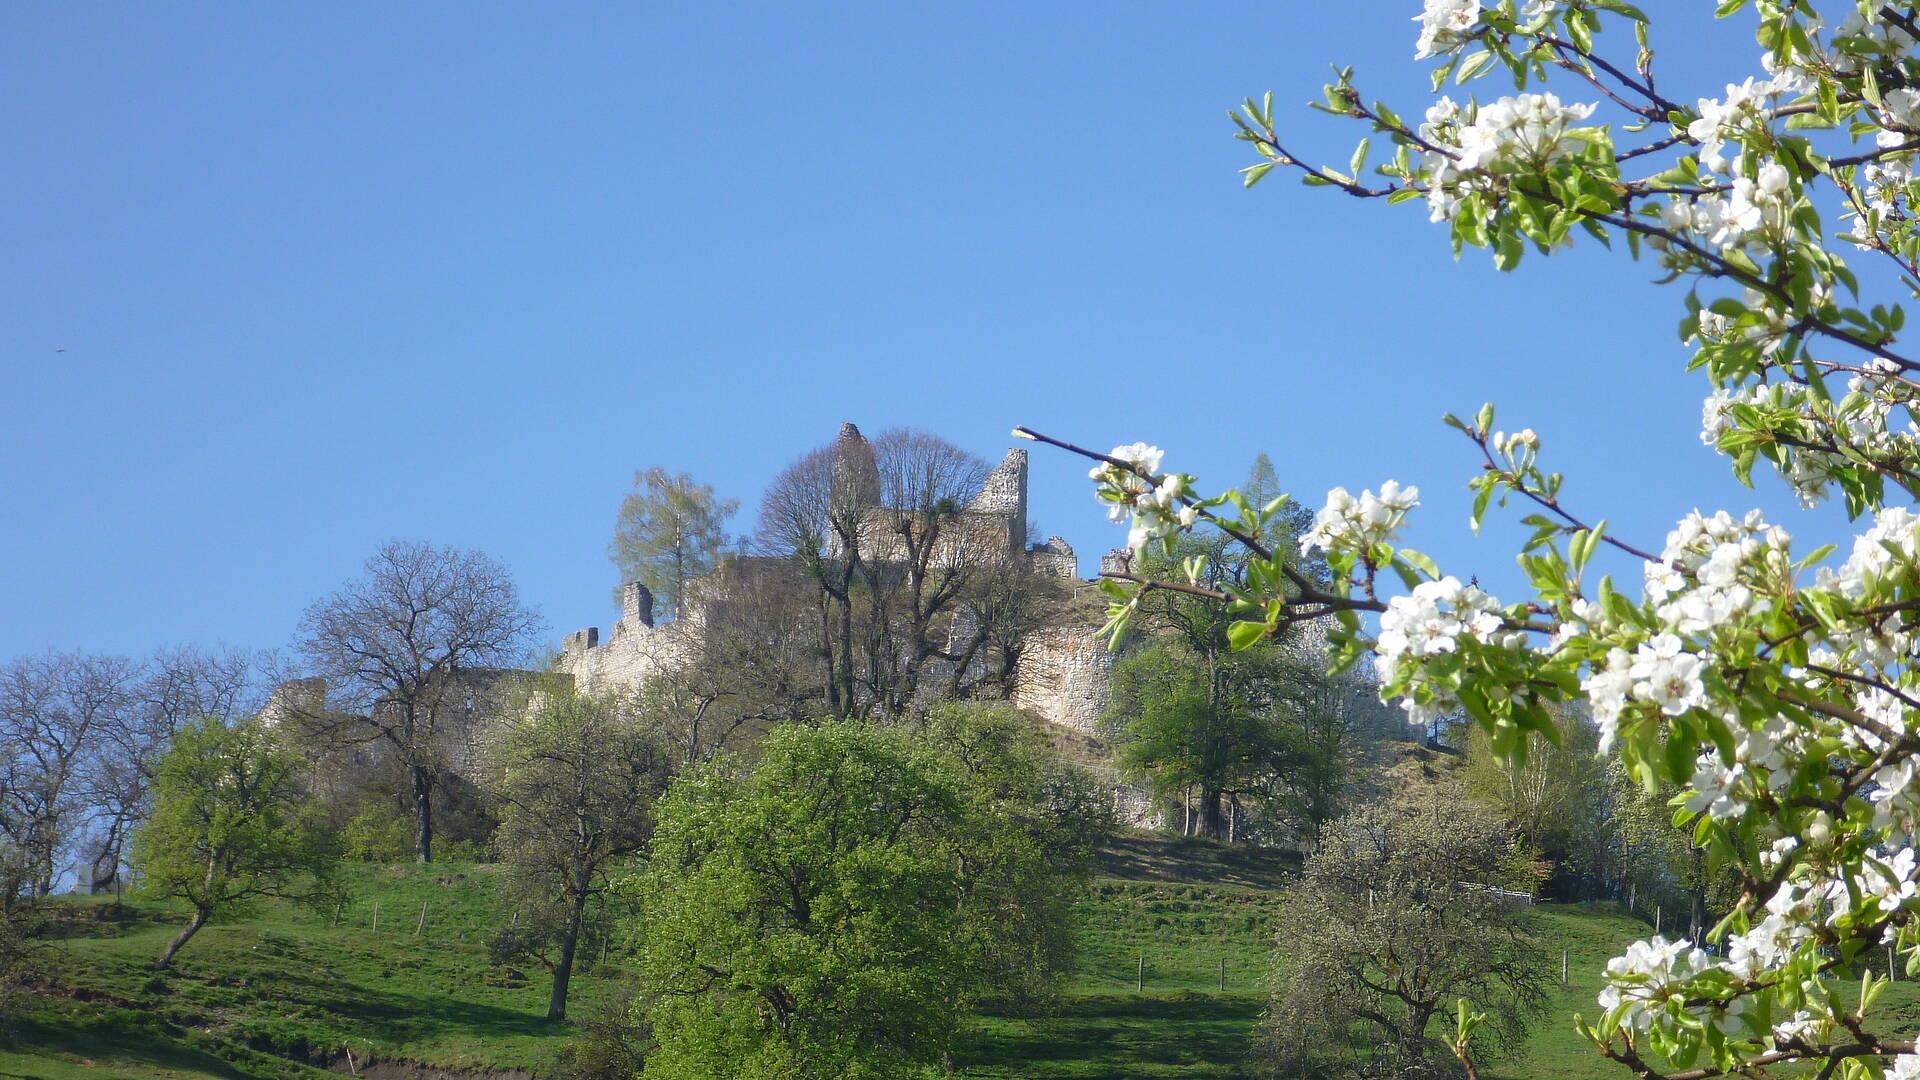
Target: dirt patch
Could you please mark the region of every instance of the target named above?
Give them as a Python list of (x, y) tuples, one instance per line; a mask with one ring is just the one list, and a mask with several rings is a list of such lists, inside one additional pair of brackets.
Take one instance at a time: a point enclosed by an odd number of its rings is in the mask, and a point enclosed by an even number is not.
[(431, 1066), (402, 1061), (351, 1059), (343, 1055), (331, 1060), (327, 1066), (330, 1071), (367, 1080), (535, 1080), (529, 1071), (515, 1069), (460, 1069)]

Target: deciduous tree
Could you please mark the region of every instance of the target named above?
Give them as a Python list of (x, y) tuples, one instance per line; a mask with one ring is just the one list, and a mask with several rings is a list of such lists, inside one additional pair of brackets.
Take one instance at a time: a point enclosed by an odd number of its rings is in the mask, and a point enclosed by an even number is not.
[(677, 618), (683, 611), (688, 583), (712, 571), (731, 543), (724, 524), (738, 510), (738, 500), (717, 498), (711, 486), (699, 483), (686, 473), (675, 474), (657, 466), (635, 474), (633, 490), (621, 500), (609, 556), (619, 570), (621, 584), (639, 580), (665, 605), (667, 615)]
[(322, 905), (337, 895), (331, 879), (338, 858), (330, 836), (299, 780), (301, 760), (258, 721), (233, 724), (212, 716), (182, 726), (154, 770), (152, 816), (132, 834), (131, 861), (146, 896), (184, 901), (192, 908), (187, 925), (164, 946), (154, 966), (168, 969), (177, 951), (210, 920), (243, 910), (250, 901), (271, 896)]
[(296, 719), (315, 736), (381, 742), (404, 768), (414, 820), (416, 857), (431, 862), (434, 832), (433, 799), (445, 763), (446, 741), (485, 704), (485, 668), (518, 659), (538, 620), (522, 603), (507, 569), (482, 553), (397, 540), (384, 546), (367, 561), (364, 576), (309, 607), (301, 623), (299, 646), (328, 689), (327, 709), (306, 708)]
[(675, 756), (663, 734), (641, 718), (611, 703), (575, 694), (569, 686), (543, 685), (527, 715), (505, 727), (490, 763), (491, 790), (502, 810), (494, 844), (508, 869), (511, 889), (536, 911), (552, 911), (547, 921), (557, 950), (547, 1017), (556, 1020), (565, 1017), (570, 981), (590, 902), (606, 890), (608, 873), (619, 861), (643, 852), (653, 829), (653, 804), (672, 774)]
[(650, 993), (643, 1018), (656, 1041), (646, 1069), (663, 1077), (883, 1077), (936, 1063), (950, 1044), (961, 1008), (985, 995), (1027, 990), (1057, 955), (1056, 907), (1047, 899), (1086, 857), (1067, 854), (1021, 809), (1036, 782), (1001, 722), (964, 717), (935, 724), (933, 738), (885, 725), (847, 721), (775, 730), (750, 771), (727, 759), (690, 771), (663, 799), (647, 872), (634, 891), (641, 903), (642, 970)]
[(1551, 973), (1546, 950), (1528, 934), (1519, 906), (1498, 889), (1532, 884), (1503, 821), (1445, 783), (1399, 790), (1392, 798), (1329, 825), (1320, 851), (1310, 858), (1282, 916), (1280, 971), (1262, 1042), (1286, 1075), (1415, 1078), (1444, 1075), (1455, 1069), (1448, 1027), (1460, 1000), (1488, 1018), (1479, 1030), (1478, 1056), (1514, 1043), (1543, 1004)]
[[(1529, 596), (1505, 603), (1398, 542), (1419, 493), (1389, 480), (1357, 494), (1335, 488), (1304, 541), (1327, 555), (1330, 581), (1310, 581), (1255, 535), (1259, 512), (1193, 491), (1192, 477), (1161, 472), (1159, 450), (1134, 443), (1093, 457), (1100, 494), (1132, 517), (1132, 544), (1145, 550), (1188, 528), (1225, 531), (1264, 565), (1257, 579), (1202, 589), (1234, 610), (1247, 644), (1307, 620), (1332, 619), (1343, 660), (1372, 652), (1386, 693), (1420, 723), (1459, 707), (1486, 730), (1494, 752), (1517, 762), (1569, 699), (1581, 698), (1637, 785), (1673, 788), (1708, 857), (1740, 876), (1739, 900), (1714, 929), (1721, 954), (1660, 937), (1634, 944), (1608, 967), (1603, 1015), (1582, 1029), (1600, 1053), (1640, 1076), (1920, 1074), (1920, 1053), (1902, 1025), (1877, 1006), (1884, 984), (1868, 978), (1859, 1008), (1841, 1005), (1822, 980), (1890, 940), (1909, 958), (1920, 943), (1920, 740), (1920, 668), (1912, 663), (1920, 588), (1920, 437), (1910, 420), (1920, 397), (1920, 361), (1899, 345), (1907, 301), (1920, 294), (1920, 224), (1912, 161), (1920, 145), (1920, 10), (1912, 4), (1720, 3), (1718, 17), (1753, 19), (1763, 69), (1689, 74), (1688, 82), (1724, 93), (1676, 100), (1655, 75), (1658, 35), (1644, 11), (1624, 2), (1426, 0), (1414, 48), (1440, 85), (1498, 75), (1518, 91), (1390, 105), (1369, 99), (1347, 67), (1326, 87), (1324, 109), (1367, 130), (1345, 167), (1313, 165), (1268, 99), (1244, 103), (1237, 134), (1259, 153), (1246, 183), (1281, 171), (1364, 200), (1421, 201), (1456, 250), (1488, 249), (1501, 270), (1593, 237), (1651, 262), (1681, 287), (1680, 335), (1708, 389), (1701, 434), (1743, 480), (1771, 471), (1808, 507), (1832, 498), (1862, 527), (1810, 552), (1758, 511), (1688, 513), (1661, 543), (1608, 531), (1601, 514), (1575, 506), (1533, 428), (1496, 426), (1493, 406), (1448, 419), (1471, 453), (1476, 524), (1498, 502), (1531, 508), (1521, 560)], [(1138, 596), (1118, 587), (1113, 619), (1126, 623)], [(1370, 175), (1365, 163), (1376, 145), (1390, 154)], [(1831, 532), (1812, 518), (1795, 531)], [(1571, 302), (1569, 325), (1591, 313)]]

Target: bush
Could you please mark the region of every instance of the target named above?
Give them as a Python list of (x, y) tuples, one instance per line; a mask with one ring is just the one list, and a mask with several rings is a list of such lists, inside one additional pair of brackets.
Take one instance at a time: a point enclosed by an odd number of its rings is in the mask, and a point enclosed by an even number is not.
[(368, 803), (348, 823), (342, 833), (344, 859), (377, 863), (396, 863), (410, 860), (414, 853), (413, 821), (390, 805), (377, 801)]

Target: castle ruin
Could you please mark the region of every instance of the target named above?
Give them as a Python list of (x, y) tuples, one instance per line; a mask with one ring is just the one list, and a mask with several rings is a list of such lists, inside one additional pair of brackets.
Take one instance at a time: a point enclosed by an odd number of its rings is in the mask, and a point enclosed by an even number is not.
[[(572, 676), (578, 690), (594, 694), (631, 691), (689, 661), (718, 592), (739, 585), (716, 574), (690, 584), (684, 613), (675, 621), (655, 622), (651, 592), (635, 581), (622, 587), (622, 614), (604, 637), (596, 626), (567, 634), (555, 668)], [(945, 565), (964, 565), (972, 561), (1017, 560), (1029, 573), (1064, 582), (1078, 582), (1078, 559), (1068, 542), (1055, 536), (1042, 543), (1027, 544), (1028, 468), (1026, 449), (1011, 448), (942, 533), (932, 559)], [(1032, 632), (1024, 643), (1013, 672), (1008, 696), (1014, 705), (1047, 722), (1093, 735), (1107, 703), (1111, 658), (1090, 624), (1045, 627)], [(843, 423), (833, 451), (833, 499), (863, 516), (859, 534), (867, 559), (901, 559), (903, 541), (888, 519), (872, 447), (853, 423)], [(838, 557), (838, 537), (830, 537), (828, 555)], [(964, 619), (956, 618), (953, 634), (965, 632)]]

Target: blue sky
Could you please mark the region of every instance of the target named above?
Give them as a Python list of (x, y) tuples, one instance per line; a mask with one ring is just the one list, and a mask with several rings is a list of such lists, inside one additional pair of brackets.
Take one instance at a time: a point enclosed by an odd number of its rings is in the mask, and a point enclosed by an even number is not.
[[(1652, 544), (1689, 508), (1768, 506), (1809, 540), (1836, 532), (1836, 515), (1801, 516), (1770, 477), (1748, 494), (1696, 437), (1703, 382), (1682, 372), (1678, 296), (1649, 286), (1654, 268), (1590, 249), (1497, 275), (1478, 254), (1456, 263), (1420, 208), (1362, 204), (1275, 177), (1245, 193), (1224, 109), (1249, 92), (1296, 103), (1317, 96), (1329, 60), (1356, 63), (1364, 88), (1417, 112), (1427, 99), (1408, 4), (838, 5), (38, 5), (14, 10), (0, 55), (0, 129), (12, 161), (0, 178), (0, 363), (0, 658), (50, 647), (141, 654), (172, 643), (284, 646), (302, 610), (395, 536), (479, 548), (504, 561), (557, 637), (612, 618), (606, 543), (633, 470), (657, 464), (693, 474), (753, 509), (766, 480), (849, 418), (868, 430), (921, 426), (998, 461), (1016, 422), (1083, 443), (1157, 442), (1171, 467), (1234, 483), (1264, 448), (1288, 486), (1316, 504), (1328, 487), (1414, 481), (1426, 496), (1411, 541), (1496, 590), (1518, 593), (1511, 529), (1476, 540), (1465, 527), (1471, 448), (1437, 418), (1497, 400), (1506, 426), (1538, 429), (1575, 505)], [(1758, 70), (1745, 20), (1713, 28), (1698, 4), (1657, 3), (1668, 92), (1689, 99)], [(1075, 459), (1034, 450), (1032, 515), (1080, 549), (1083, 572), (1124, 534), (1107, 526)], [(1343, 163), (1358, 133), (1295, 106), (1301, 152)]]

